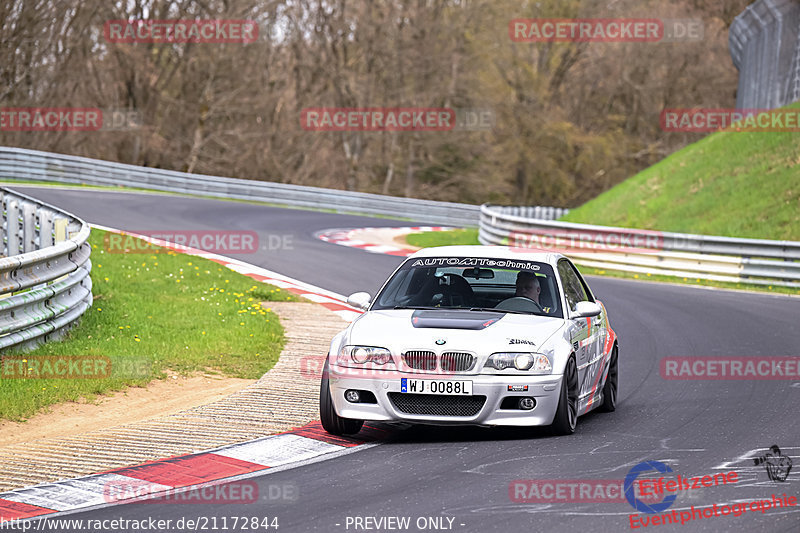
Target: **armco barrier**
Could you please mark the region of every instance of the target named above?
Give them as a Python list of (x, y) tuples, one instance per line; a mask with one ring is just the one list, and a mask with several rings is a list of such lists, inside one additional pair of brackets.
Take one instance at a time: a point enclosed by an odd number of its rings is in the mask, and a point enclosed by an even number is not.
[[(475, 205), (405, 198), (296, 185), (184, 173), (59, 154), (8, 147), (0, 147), (0, 178), (27, 180), (39, 180), (81, 184), (134, 187), (211, 197), (259, 201), (297, 207), (328, 209), (343, 212), (378, 215), (408, 219), (428, 224), (474, 227), (478, 224), (480, 207)], [(540, 208), (542, 216), (557, 218), (567, 211), (554, 208)]]
[(2, 230), (3, 256), (0, 260), (0, 350), (13, 346), (27, 348), (59, 337), (71, 327), (92, 304), (90, 246), (87, 242), (90, 230), (85, 222), (52, 206), (6, 189), (0, 189), (3, 215)]
[(646, 249), (619, 249), (583, 250), (572, 248), (567, 254), (579, 264), (604, 269), (754, 284), (800, 287), (800, 242), (737, 238), (664, 232), (656, 232), (534, 219), (525, 216), (525, 208), (492, 206), (486, 203), (481, 208), (479, 239), (482, 244), (514, 245), (516, 239), (524, 243), (526, 236), (567, 240), (571, 237), (579, 241), (583, 234), (591, 240), (598, 237), (609, 242), (619, 242), (619, 236), (641, 233), (643, 239), (650, 237), (657, 240), (657, 246)]

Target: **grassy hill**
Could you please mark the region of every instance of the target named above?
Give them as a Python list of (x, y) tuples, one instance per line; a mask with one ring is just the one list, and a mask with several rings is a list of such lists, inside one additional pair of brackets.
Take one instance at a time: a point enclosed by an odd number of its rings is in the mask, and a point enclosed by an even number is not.
[[(748, 132), (725, 131), (714, 133), (668, 157), (572, 211), (560, 220), (593, 224), (740, 237), (795, 240), (800, 242), (800, 133)], [(790, 106), (800, 110), (800, 103)]]

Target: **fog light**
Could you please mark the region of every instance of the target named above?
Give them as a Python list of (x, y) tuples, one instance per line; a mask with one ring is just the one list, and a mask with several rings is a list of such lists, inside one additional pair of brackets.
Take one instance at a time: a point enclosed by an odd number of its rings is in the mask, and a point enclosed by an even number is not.
[(351, 403), (359, 403), (360, 399), (360, 395), (358, 391), (354, 390), (347, 390), (344, 395), (346, 400)]
[(530, 410), (534, 408), (536, 403), (534, 399), (530, 397), (523, 397), (518, 400), (518, 405), (521, 410)]

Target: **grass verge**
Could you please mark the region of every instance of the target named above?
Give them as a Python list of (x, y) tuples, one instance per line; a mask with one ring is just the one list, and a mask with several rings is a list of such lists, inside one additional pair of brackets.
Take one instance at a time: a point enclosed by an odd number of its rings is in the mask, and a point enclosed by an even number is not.
[(454, 245), (462, 245), (479, 244), (478, 237), (478, 228), (469, 228), (467, 229), (462, 229), (443, 231), (434, 231), (408, 234), (405, 241), (412, 246), (427, 247)]
[[(562, 220), (572, 222), (645, 229), (747, 238), (800, 241), (800, 155), (797, 148), (800, 137), (799, 133), (722, 131), (712, 134), (680, 150), (568, 213)], [(800, 108), (800, 102), (788, 107)]]
[(43, 356), (78, 357), (110, 362), (110, 372), (96, 378), (64, 379), (38, 379), (34, 370), (28, 371), (29, 379), (9, 378), (6, 364), (0, 377), (0, 419), (23, 420), (47, 406), (66, 401), (91, 400), (99, 395), (133, 386), (143, 386), (153, 379), (164, 379), (166, 370), (186, 375), (196, 372), (215, 373), (232, 377), (257, 379), (277, 362), (284, 343), (283, 330), (276, 315), (260, 305), (261, 301), (285, 301), (298, 299), (284, 290), (260, 283), (208, 260), (174, 252), (148, 244), (134, 249), (147, 248), (146, 253), (109, 253), (104, 246), (105, 231), (93, 230), (90, 239), (92, 255), (93, 306), (63, 341), (48, 344), (26, 353), (17, 362), (25, 361), (29, 365), (42, 364)]

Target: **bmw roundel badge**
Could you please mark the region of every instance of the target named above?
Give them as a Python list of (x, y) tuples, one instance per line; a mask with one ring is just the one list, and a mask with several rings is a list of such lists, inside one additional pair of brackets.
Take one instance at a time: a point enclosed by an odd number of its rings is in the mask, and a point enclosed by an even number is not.
[(435, 342), (436, 345), (444, 345), (446, 342), (446, 340), (444, 339), (437, 339)]

